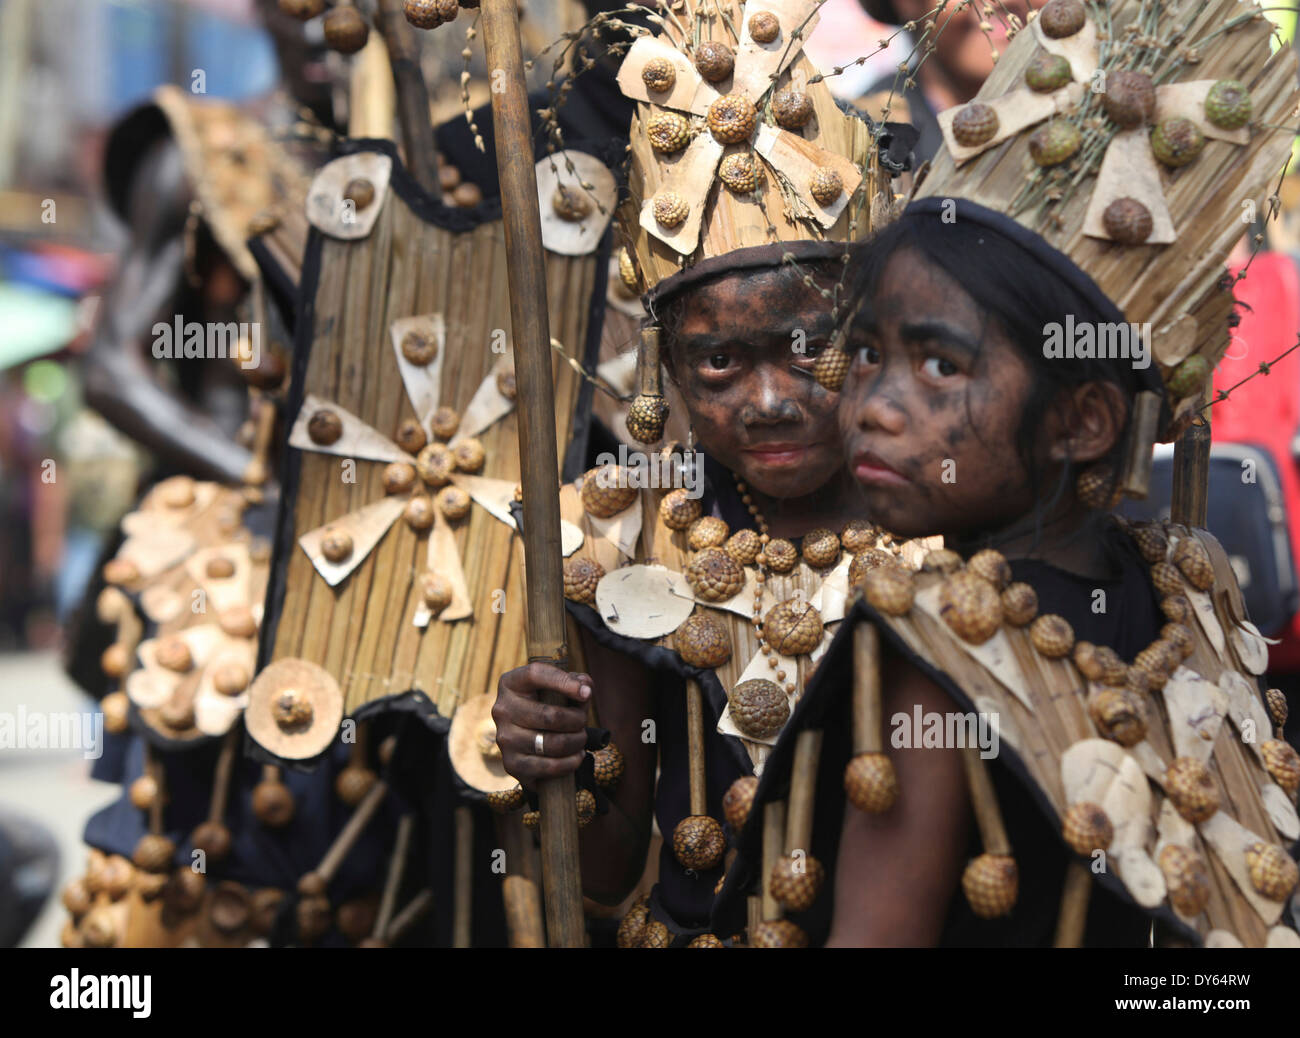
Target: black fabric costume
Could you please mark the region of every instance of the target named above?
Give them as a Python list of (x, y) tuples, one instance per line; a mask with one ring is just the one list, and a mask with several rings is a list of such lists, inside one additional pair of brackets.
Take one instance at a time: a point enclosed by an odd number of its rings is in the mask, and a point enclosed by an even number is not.
[[(807, 727), (824, 731), (817, 785), (811, 854), (826, 868), (826, 879), (816, 903), (808, 912), (789, 915), (818, 946), (827, 939), (833, 918), (835, 871), (846, 803), (842, 774), (852, 754), (852, 630), (854, 623), (875, 619), (871, 608), (860, 601), (841, 627), (767, 764), (750, 817), (761, 817), (760, 803), (786, 798), (796, 734)], [(1066, 869), (1073, 856), (1062, 841), (1056, 821), (1043, 794), (1033, 787), (1014, 751), (1003, 741), (990, 769), (1019, 875), (1019, 897), (1009, 917), (987, 921), (974, 915), (960, 889), (954, 890), (940, 941), (946, 947), (1050, 947), (1053, 941)], [(1103, 581), (1080, 577), (1040, 560), (1012, 560), (1013, 579), (1030, 584), (1038, 594), (1040, 614), (1057, 613), (1070, 623), (1078, 640), (1111, 647), (1124, 659), (1131, 659), (1156, 638), (1163, 621), (1145, 563), (1127, 535), (1113, 522), (1104, 533), (1104, 547), (1113, 577)], [(1115, 876), (1102, 874), (1093, 888), (1085, 934), (1087, 947), (1146, 947), (1152, 919), (1128, 900)], [(745, 897), (761, 873), (761, 832), (748, 826), (740, 842), (740, 853), (715, 910), (715, 932), (722, 933), (745, 922)], [(904, 656), (939, 683), (955, 700), (954, 710), (975, 710), (958, 686), (907, 650), (884, 624), (877, 623), (886, 646)], [(1096, 590), (1105, 592), (1104, 612), (1093, 612)], [(982, 852), (973, 824), (969, 858)], [(1154, 914), (1181, 929), (1168, 908)], [(890, 718), (885, 717), (885, 739), (888, 747)]]

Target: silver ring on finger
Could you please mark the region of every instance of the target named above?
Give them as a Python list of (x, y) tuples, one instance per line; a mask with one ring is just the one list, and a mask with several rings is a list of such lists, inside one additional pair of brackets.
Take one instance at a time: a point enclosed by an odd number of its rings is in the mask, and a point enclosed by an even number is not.
[(544, 733), (538, 732), (535, 737), (534, 746), (535, 755), (540, 756), (545, 756), (544, 749)]

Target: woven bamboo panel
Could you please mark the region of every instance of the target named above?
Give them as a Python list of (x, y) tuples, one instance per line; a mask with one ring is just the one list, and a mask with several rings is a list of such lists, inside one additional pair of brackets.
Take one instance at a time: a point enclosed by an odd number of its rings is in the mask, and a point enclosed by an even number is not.
[[(418, 580), (426, 565), (428, 533), (417, 535), (400, 519), (347, 579), (330, 588), (296, 543), (287, 562), (284, 606), (273, 644), (273, 658), (303, 658), (320, 664), (340, 682), (348, 714), (375, 699), (416, 689), (425, 693), (449, 717), (463, 698), (488, 691), (499, 675), (525, 659), (522, 545), (514, 531), (477, 506), (454, 530), (474, 610), (474, 618), (448, 623), (435, 620), (423, 631), (412, 622), (419, 603)], [(499, 357), (490, 348), (494, 329), (510, 331), (505, 242), (500, 223), (488, 223), (466, 233), (453, 233), (424, 223), (391, 191), (371, 235), (354, 243), (325, 239), (305, 392), (333, 401), (391, 438), (402, 420), (416, 417), (405, 393), (389, 338), (389, 325), (398, 318), (437, 312), (446, 316), (447, 354), (442, 371), (441, 403), (462, 412)], [(357, 482), (343, 483), (339, 458), (305, 451), (293, 519), (294, 538), (383, 497), (383, 463), (356, 460)], [(588, 309), (596, 274), (596, 257), (566, 258), (547, 254), (551, 333), (572, 354), (581, 355), (587, 333)], [(487, 453), (484, 477), (518, 481), (517, 420), (513, 412), (478, 436)], [(553, 366), (558, 453), (563, 457), (580, 382), (577, 374), (556, 355)]]

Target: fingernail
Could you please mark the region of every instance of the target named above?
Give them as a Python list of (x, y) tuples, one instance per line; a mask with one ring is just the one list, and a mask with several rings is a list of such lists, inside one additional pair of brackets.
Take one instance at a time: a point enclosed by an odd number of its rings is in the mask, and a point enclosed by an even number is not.
[(591, 688), (585, 685), (580, 688), (580, 698), (585, 700), (591, 697)]

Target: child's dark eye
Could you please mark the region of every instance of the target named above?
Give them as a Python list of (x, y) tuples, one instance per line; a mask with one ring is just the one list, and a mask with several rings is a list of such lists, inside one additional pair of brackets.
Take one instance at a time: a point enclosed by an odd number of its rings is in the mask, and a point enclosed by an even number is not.
[(856, 359), (857, 363), (865, 365), (873, 366), (880, 363), (880, 353), (875, 347), (869, 346), (858, 348), (856, 355)]
[(950, 361), (944, 358), (931, 356), (925, 360), (922, 367), (923, 372), (929, 376), (943, 378), (950, 377), (959, 373), (958, 367)]
[(709, 357), (707, 362), (710, 368), (717, 370), (725, 370), (730, 364), (730, 357), (725, 354), (714, 354)]

